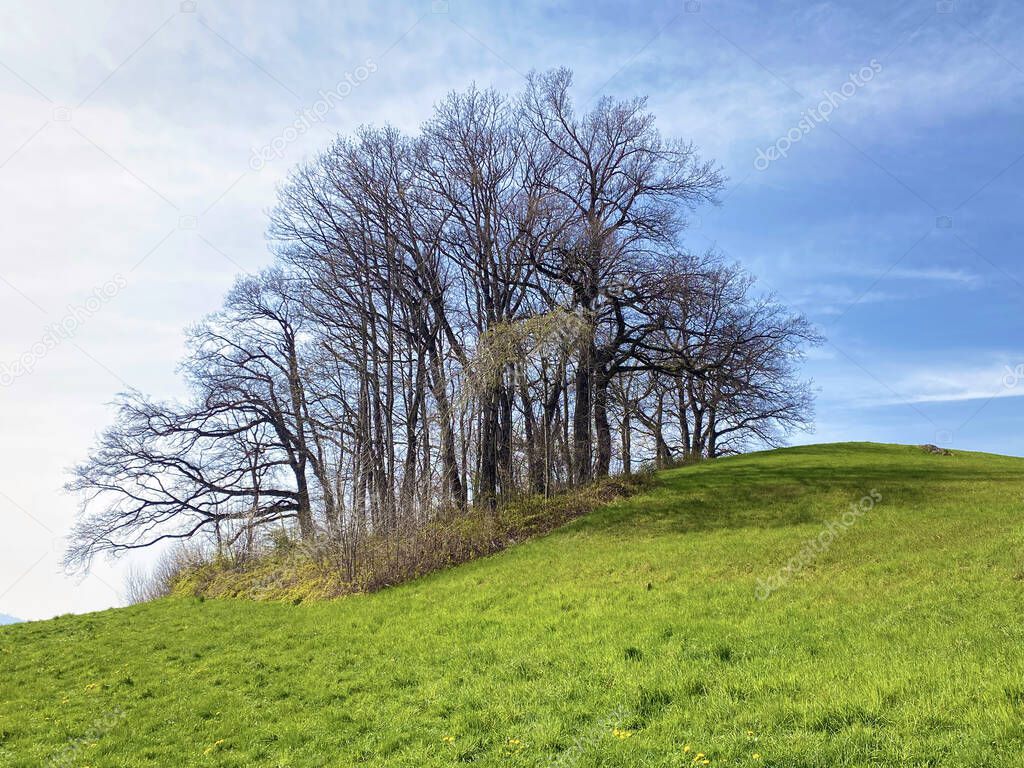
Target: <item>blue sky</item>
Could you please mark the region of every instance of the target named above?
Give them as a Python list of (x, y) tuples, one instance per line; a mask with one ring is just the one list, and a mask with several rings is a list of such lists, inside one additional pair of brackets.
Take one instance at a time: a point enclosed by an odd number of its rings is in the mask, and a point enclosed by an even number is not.
[[(715, 248), (754, 271), (761, 287), (805, 312), (829, 338), (805, 364), (818, 389), (817, 431), (800, 441), (865, 440), (920, 443), (1024, 455), (1021, 231), (1018, 225), (1024, 177), (1024, 6), (1008, 2), (621, 2), (480, 4), (461, 0), (396, 3), (164, 2), (64, 2), (6, 2), (0, 12), (0, 199), (5, 244), (0, 252), (0, 365), (29, 354), (33, 372), (1, 382), (0, 507), (8, 531), (0, 545), (0, 611), (29, 619), (117, 604), (126, 563), (102, 564), (84, 581), (67, 580), (57, 564), (76, 505), (60, 491), (66, 467), (81, 456), (111, 415), (106, 403), (127, 385), (164, 398), (181, 392), (175, 372), (184, 326), (216, 307), (235, 274), (267, 265), (266, 212), (287, 169), (361, 123), (393, 123), (411, 132), (446, 91), (475, 83), (515, 91), (527, 71), (565, 65), (574, 69), (581, 106), (598, 94), (647, 95), (664, 134), (691, 140), (731, 178), (722, 207), (699, 211), (687, 236), (692, 249)], [(348, 82), (342, 99), (298, 136), (286, 128), (326, 91)], [(39, 346), (55, 322), (74, 329), (54, 344)], [(276, 147), (266, 165), (252, 166), (253, 150)], [(774, 146), (786, 150), (758, 168), (757, 158)]]

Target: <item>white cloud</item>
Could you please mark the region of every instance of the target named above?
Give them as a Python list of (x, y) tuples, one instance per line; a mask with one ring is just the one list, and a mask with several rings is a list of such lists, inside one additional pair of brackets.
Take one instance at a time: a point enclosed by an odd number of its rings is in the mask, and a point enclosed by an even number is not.
[(973, 271), (961, 268), (896, 268), (889, 271), (885, 277), (899, 280), (914, 281), (922, 281), (938, 283), (949, 283), (957, 286), (972, 287), (979, 287), (983, 282), (983, 276)]
[[(1024, 396), (1024, 354), (1001, 354), (974, 360), (961, 349), (933, 354), (930, 361), (910, 361), (901, 365), (864, 353), (855, 356), (832, 352), (812, 358), (816, 368), (815, 378), (820, 387), (822, 397), (832, 404), (847, 408), (868, 408), (892, 406), (948, 403)], [(940, 358), (949, 362), (936, 362)]]
[(950, 368), (930, 367), (914, 370), (902, 374), (895, 384), (897, 391), (907, 393), (909, 401), (914, 403), (947, 402), (982, 399), (1024, 396), (1024, 355), (1018, 355), (987, 364), (969, 367), (959, 366)]

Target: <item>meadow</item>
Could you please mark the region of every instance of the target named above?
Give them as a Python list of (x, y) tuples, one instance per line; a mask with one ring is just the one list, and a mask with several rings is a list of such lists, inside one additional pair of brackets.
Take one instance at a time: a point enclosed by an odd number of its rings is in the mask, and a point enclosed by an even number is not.
[(963, 452), (936, 456), (913, 446), (846, 443), (792, 448), (721, 459), (660, 473), (651, 489), (495, 555), (379, 592), (303, 603), (174, 597), (128, 608), (0, 628), (0, 766), (180, 767), (515, 766), (759, 766), (786, 768), (861, 766), (1020, 766), (1024, 755), (1024, 459)]

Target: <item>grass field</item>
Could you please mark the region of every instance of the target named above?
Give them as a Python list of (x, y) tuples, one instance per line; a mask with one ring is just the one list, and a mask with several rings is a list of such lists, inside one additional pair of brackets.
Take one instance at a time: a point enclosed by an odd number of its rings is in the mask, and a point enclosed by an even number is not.
[(654, 490), (609, 506), (544, 538), (385, 592), (302, 605), (176, 598), (140, 606), (0, 629), (0, 766), (24, 766), (412, 766), (774, 766), (780, 768), (859, 766), (1022, 766), (1024, 755), (1024, 460), (981, 454), (930, 455), (914, 447), (842, 444), (789, 449), (737, 457), (662, 473)]

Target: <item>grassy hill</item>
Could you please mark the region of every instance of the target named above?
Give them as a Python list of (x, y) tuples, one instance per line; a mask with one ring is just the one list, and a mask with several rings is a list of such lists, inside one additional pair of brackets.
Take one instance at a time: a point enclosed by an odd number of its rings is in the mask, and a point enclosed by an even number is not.
[(1024, 756), (1024, 460), (981, 454), (930, 455), (915, 447), (841, 443), (765, 452), (664, 472), (651, 492), (616, 503), (536, 541), (384, 592), (303, 605), (175, 598), (131, 608), (0, 628), (0, 766), (88, 765), (94, 768), (133, 766), (561, 766), (1020, 766)]

